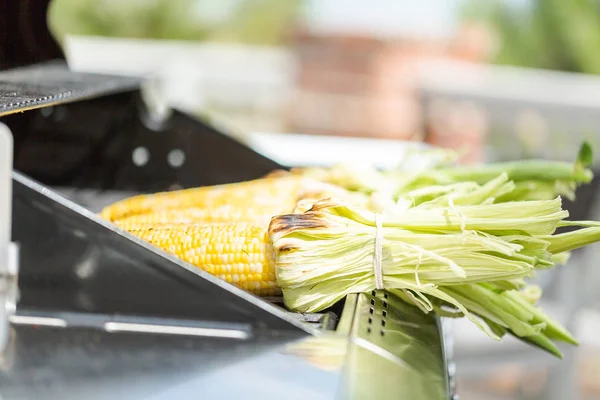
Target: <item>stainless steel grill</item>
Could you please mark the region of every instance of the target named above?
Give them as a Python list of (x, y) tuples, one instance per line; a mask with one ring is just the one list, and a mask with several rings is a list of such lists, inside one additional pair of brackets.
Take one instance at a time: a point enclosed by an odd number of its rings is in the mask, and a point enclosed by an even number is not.
[[(280, 166), (211, 128), (180, 113), (167, 123), (165, 135), (184, 135), (195, 140), (189, 151), (213, 154), (213, 158), (183, 165), (176, 171), (161, 171), (159, 163), (138, 171), (130, 164), (114, 167), (112, 184), (97, 177), (102, 166), (110, 165), (112, 140), (94, 148), (98, 165), (74, 174), (48, 174), (32, 159), (18, 157), (27, 153), (42, 131), (52, 135), (68, 132), (69, 141), (84, 134), (87, 126), (77, 119), (45, 122), (42, 110), (49, 106), (81, 110), (97, 109), (99, 116), (136, 95), (128, 80), (110, 93), (93, 89), (105, 86), (97, 75), (88, 86), (59, 99), (48, 93), (45, 100), (21, 103), (40, 108), (4, 120), (14, 133), (17, 171), (12, 173), (12, 238), (20, 247), (17, 311), (2, 320), (10, 325), (10, 337), (3, 355), (0, 376), (0, 394), (4, 400), (41, 397), (47, 399), (112, 398), (159, 399), (184, 398), (221, 399), (227, 398), (344, 399), (449, 399), (454, 393), (444, 332), (439, 319), (423, 313), (384, 292), (352, 295), (322, 314), (297, 314), (286, 311), (279, 298), (265, 299), (256, 297), (145, 243), (100, 219), (89, 209), (59, 194), (57, 188), (76, 201), (85, 192), (89, 201), (97, 201), (103, 193), (112, 195), (150, 190), (166, 190), (186, 175), (184, 186), (229, 182), (256, 176)], [(136, 139), (121, 147), (128, 154), (145, 140), (148, 149), (159, 148), (160, 142), (141, 125), (138, 105), (127, 108), (115, 140), (130, 133), (125, 128), (137, 130)], [(27, 71), (42, 80), (44, 66), (0, 76), (0, 83), (12, 75), (29, 82)], [(234, 162), (216, 161), (219, 152), (235, 153)], [(47, 142), (58, 155), (64, 142)], [(63, 93), (57, 81), (53, 84), (56, 93)]]

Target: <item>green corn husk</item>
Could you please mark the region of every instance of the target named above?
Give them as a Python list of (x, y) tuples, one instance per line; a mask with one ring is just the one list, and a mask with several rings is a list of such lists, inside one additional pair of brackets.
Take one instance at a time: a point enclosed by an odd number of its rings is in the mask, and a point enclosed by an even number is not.
[[(507, 332), (523, 341), (536, 346), (562, 359), (562, 354), (551, 339), (560, 340), (573, 344), (577, 344), (571, 335), (539, 310), (528, 307), (524, 307), (519, 303), (505, 300), (504, 292), (499, 293), (482, 284), (471, 284), (473, 285), (450, 286), (439, 289), (446, 297), (446, 303), (454, 305), (458, 304), (463, 307), (456, 313), (444, 310), (440, 311), (441, 307), (434, 307), (435, 312), (440, 316), (453, 317), (466, 316), (489, 336), (499, 341)], [(411, 297), (401, 296), (404, 301), (416, 305)], [(391, 290), (397, 295), (403, 291)]]
[(587, 183), (591, 182), (593, 176), (591, 171), (581, 166), (585, 165), (579, 157), (575, 164), (563, 162), (540, 160), (528, 160), (500, 163), (474, 167), (469, 166), (463, 167), (445, 168), (441, 170), (426, 171), (423, 176), (443, 184), (466, 181), (473, 181), (481, 184), (487, 182), (502, 173), (507, 173), (511, 180), (518, 182), (528, 182), (532, 181), (551, 182), (564, 182)]
[(524, 297), (523, 293), (515, 291), (505, 291), (500, 295), (507, 298), (515, 305), (533, 314), (532, 324), (543, 324), (546, 326), (542, 331), (548, 338), (576, 345), (578, 344), (577, 340), (564, 328), (541, 310), (530, 302)]
[[(542, 238), (549, 242), (548, 250), (555, 254), (559, 254), (592, 244), (600, 241), (600, 226), (589, 226), (589, 227), (551, 236), (546, 236)], [(577, 225), (588, 225), (589, 223), (582, 222)]]
[[(576, 222), (564, 221), (568, 214), (562, 207), (560, 198), (502, 203), (493, 203), (490, 199), (515, 187), (504, 173), (482, 185), (457, 185), (451, 190), (420, 190), (420, 204), (401, 205), (381, 216), (383, 286), (425, 312), (435, 312), (440, 315), (468, 318), (489, 336), (497, 340), (508, 333), (560, 357), (560, 352), (552, 340), (578, 344), (572, 335), (535, 305), (541, 296), (540, 288), (526, 285), (524, 279), (532, 276), (537, 269), (549, 268), (567, 259), (570, 251), (600, 240), (600, 223), (590, 221)], [(322, 199), (305, 212), (274, 217), (269, 227), (269, 233), (276, 255), (278, 285), (283, 289), (285, 306), (294, 311), (315, 312), (329, 307), (350, 293), (368, 292), (375, 288), (373, 265), (376, 228), (375, 214), (365, 209), (347, 205), (332, 199)], [(562, 234), (553, 234), (558, 226), (584, 225), (584, 229)]]
[[(382, 217), (384, 281), (387, 287), (394, 287), (394, 279), (411, 279), (418, 285), (455, 285), (478, 282), (507, 281), (529, 277), (537, 266), (551, 263), (551, 253), (538, 252), (534, 257), (528, 254), (544, 244), (542, 240), (527, 240), (534, 235), (548, 235), (554, 232), (556, 226), (568, 213), (562, 210), (560, 198), (554, 200), (525, 202), (516, 207), (509, 204), (428, 208), (412, 208), (401, 214)], [(305, 213), (277, 216), (271, 221), (269, 232), (276, 254), (278, 284), (284, 292), (287, 307), (306, 312), (318, 311), (350, 292), (373, 290), (375, 284), (373, 273), (375, 214), (364, 210), (350, 207), (334, 200), (321, 200)]]
[[(591, 148), (584, 142), (574, 164), (532, 160), (475, 167), (448, 167), (447, 163), (415, 171), (364, 171), (356, 175), (341, 166), (330, 170), (314, 169), (309, 172), (318, 179), (332, 182), (352, 191), (370, 195), (358, 208), (328, 198), (300, 208), (303, 212), (273, 218), (269, 230), (276, 256), (278, 282), (283, 291), (285, 304), (292, 310), (309, 312), (323, 310), (350, 293), (371, 291), (375, 286), (373, 269), (375, 226), (375, 212), (381, 214), (383, 281), (386, 289), (423, 311), (454, 318), (465, 316), (489, 336), (499, 341), (507, 333), (556, 355), (562, 356), (553, 341), (578, 344), (571, 334), (536, 306), (542, 290), (524, 282), (538, 270), (566, 263), (572, 250), (600, 241), (600, 221), (566, 221), (568, 214), (562, 207), (560, 194), (573, 200), (577, 186), (591, 181)], [(584, 228), (569, 233), (555, 234), (556, 227), (575, 226)]]
[[(516, 337), (522, 341), (530, 344), (544, 350), (557, 357), (561, 359), (563, 358), (563, 354), (551, 340), (546, 336), (542, 333), (537, 333), (539, 334), (522, 337), (513, 334)], [(512, 334), (513, 332), (509, 331)]]
[[(470, 312), (481, 318), (496, 336), (501, 337), (500, 332), (505, 331), (520, 339), (535, 345), (558, 357), (562, 357), (561, 353), (551, 340), (555, 340), (577, 345), (578, 343), (568, 331), (532, 303), (532, 299), (526, 297), (533, 294), (527, 292), (527, 288), (520, 292), (513, 290), (497, 292), (484, 283), (470, 285), (450, 286), (439, 289), (461, 304)], [(536, 301), (541, 294), (539, 288), (531, 287)]]
[(411, 207), (432, 208), (448, 205), (472, 205), (489, 204), (493, 203), (495, 199), (509, 193), (515, 189), (515, 185), (508, 177), (507, 173), (501, 173), (500, 175), (482, 185), (472, 182), (464, 182), (443, 186), (431, 186), (414, 190), (406, 193), (397, 200), (397, 204), (406, 204)]
[[(531, 287), (535, 299), (526, 298), (529, 287), (520, 292), (513, 290), (507, 291), (497, 290), (490, 284), (481, 283), (467, 285), (447, 286), (438, 288), (447, 298), (440, 304), (442, 297), (429, 290), (427, 298), (432, 304), (432, 309), (424, 308), (415, 300), (424, 293), (415, 293), (413, 289), (407, 296), (408, 289), (400, 290), (394, 289), (390, 291), (406, 302), (419, 308), (426, 313), (432, 310), (440, 316), (454, 318), (466, 316), (492, 338), (499, 341), (507, 332), (523, 341), (534, 345), (562, 359), (562, 354), (551, 340), (557, 340), (577, 345), (577, 342), (567, 330), (563, 328), (530, 302), (537, 299), (541, 295), (539, 288)], [(458, 304), (462, 306), (454, 311), (444, 307), (448, 305), (453, 306)]]
[[(579, 185), (591, 182), (593, 175), (589, 168), (593, 158), (592, 150), (589, 144), (584, 141), (574, 163), (540, 160), (528, 160), (471, 166), (450, 166), (448, 161), (455, 157), (447, 156), (438, 162), (416, 170), (411, 164), (404, 168), (384, 172), (365, 168), (359, 169), (346, 165), (339, 165), (332, 168), (317, 168), (295, 169), (294, 173), (310, 176), (316, 179), (332, 183), (352, 191), (357, 191), (368, 194), (381, 194), (388, 197), (392, 201), (409, 198), (419, 204), (419, 201), (427, 201), (448, 193), (467, 190), (477, 184), (484, 184), (504, 173), (513, 183), (513, 189), (497, 195), (493, 202), (503, 202), (552, 199), (559, 195), (574, 200), (575, 191)], [(427, 156), (432, 150), (423, 150), (420, 155)], [(449, 152), (446, 150), (433, 150), (439, 152)]]

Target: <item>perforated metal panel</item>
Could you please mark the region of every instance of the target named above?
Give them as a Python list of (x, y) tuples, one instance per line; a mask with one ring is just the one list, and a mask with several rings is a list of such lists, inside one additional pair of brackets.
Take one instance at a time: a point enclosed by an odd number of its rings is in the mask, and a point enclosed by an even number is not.
[(20, 111), (47, 106), (59, 103), (65, 103), (125, 91), (134, 90), (140, 86), (140, 80), (136, 78), (108, 76), (97, 74), (91, 74), (75, 73), (69, 70), (65, 63), (57, 61), (33, 66), (0, 72), (0, 116)]
[(454, 391), (451, 385), (444, 337), (439, 319), (405, 303), (397, 297), (383, 291), (374, 291), (369, 294), (349, 295), (338, 328), (338, 332), (348, 331), (350, 342), (345, 367), (348, 385), (344, 388), (342, 398), (355, 399), (450, 399)]

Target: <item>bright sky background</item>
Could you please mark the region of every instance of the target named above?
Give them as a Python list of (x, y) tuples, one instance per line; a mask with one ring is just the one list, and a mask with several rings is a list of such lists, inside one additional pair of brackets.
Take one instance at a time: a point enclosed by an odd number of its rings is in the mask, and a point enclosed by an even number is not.
[(454, 28), (456, 19), (456, 9), (461, 0), (325, 0), (307, 0), (307, 20), (314, 29), (326, 31), (349, 31), (354, 32), (358, 30), (384, 36), (418, 35), (423, 36), (444, 36), (450, 34)]
[[(400, 36), (411, 35), (435, 37), (450, 35), (455, 28), (457, 20), (458, 8), (462, 0), (315, 0), (306, 0), (306, 20), (315, 29), (323, 31), (338, 31), (356, 32), (357, 30), (383, 36)], [(521, 6), (528, 4), (530, 0), (504, 0), (508, 3)]]

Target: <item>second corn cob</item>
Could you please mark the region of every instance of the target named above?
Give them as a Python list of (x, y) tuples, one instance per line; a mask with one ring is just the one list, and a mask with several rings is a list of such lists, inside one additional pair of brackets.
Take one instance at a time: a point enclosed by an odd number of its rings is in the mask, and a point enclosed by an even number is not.
[(253, 206), (272, 207), (272, 215), (277, 215), (281, 210), (291, 211), (295, 205), (296, 201), (300, 194), (301, 188), (307, 181), (305, 177), (293, 176), (279, 176), (229, 184), (202, 187), (143, 195), (139, 195), (124, 199), (106, 207), (101, 211), (100, 216), (112, 222), (136, 215), (149, 213), (167, 209), (196, 208), (213, 209), (222, 205), (237, 206), (241, 209)]
[[(363, 201), (363, 195), (351, 193), (337, 186), (300, 176), (278, 174), (279, 175), (248, 181), (223, 185), (201, 187), (168, 192), (163, 192), (147, 195), (139, 195), (124, 199), (106, 207), (101, 211), (100, 216), (112, 222), (119, 221), (139, 215), (154, 214), (149, 220), (167, 220), (168, 214), (178, 219), (199, 223), (245, 221), (253, 221), (265, 222), (265, 218), (291, 212), (299, 199), (316, 196), (316, 199), (332, 196), (347, 200)], [(145, 221), (142, 216), (136, 221)], [(185, 212), (178, 212), (174, 210), (185, 210)]]
[(196, 207), (184, 208), (162, 209), (147, 213), (137, 214), (113, 221), (119, 225), (124, 225), (133, 226), (139, 224), (199, 224), (220, 223), (243, 222), (252, 222), (267, 226), (272, 216), (291, 211), (288, 204), (279, 205), (264, 205), (243, 207), (238, 205), (225, 204), (212, 208), (204, 208)]

